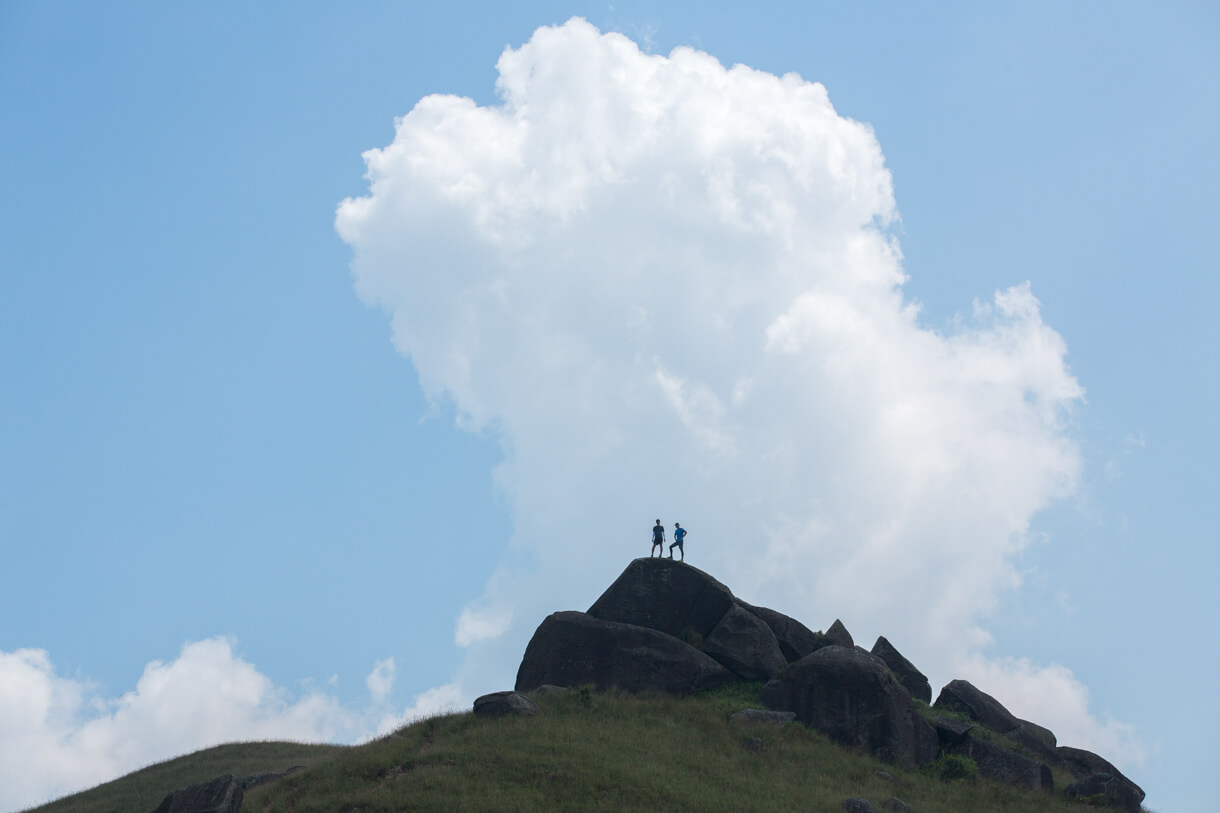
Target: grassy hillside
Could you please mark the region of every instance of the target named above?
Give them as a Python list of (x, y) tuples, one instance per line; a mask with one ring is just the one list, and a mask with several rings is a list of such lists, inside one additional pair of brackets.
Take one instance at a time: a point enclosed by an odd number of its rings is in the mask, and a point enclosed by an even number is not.
[[(895, 795), (918, 813), (1025, 813), (1087, 810), (1086, 805), (1053, 794), (1020, 791), (977, 779), (950, 779), (963, 765), (938, 763), (917, 770), (890, 765), (835, 744), (805, 726), (739, 728), (726, 722), (730, 712), (757, 706), (758, 684), (739, 685), (687, 698), (580, 692), (536, 697), (540, 715), (489, 720), (459, 713), (421, 721), (366, 745), (349, 747), (270, 743), (243, 743), (217, 747), (155, 765), (101, 786), (36, 809), (40, 813), (152, 811), (169, 790), (230, 773), (241, 776), (303, 766), (307, 769), (246, 792), (243, 813), (503, 810), (744, 811), (840, 811), (843, 799), (864, 796), (878, 808)], [(1067, 777), (1056, 775), (1061, 790)]]
[(260, 773), (279, 773), (295, 766), (314, 766), (348, 749), (342, 746), (304, 744), (280, 742), (250, 742), (218, 746), (149, 766), (126, 776), (34, 809), (41, 813), (148, 813), (156, 808), (170, 790), (203, 782), (228, 774), (247, 776)]
[(796, 723), (783, 728), (739, 728), (726, 723), (730, 712), (757, 705), (757, 685), (744, 684), (685, 699), (581, 692), (536, 698), (542, 713), (534, 717), (488, 720), (460, 714), (431, 718), (363, 746), (343, 748), (278, 744), (246, 744), (216, 748), (156, 766), (44, 808), (39, 811), (151, 811), (168, 790), (226, 773), (245, 774), (281, 770), (294, 764), (310, 764), (309, 769), (246, 792), (244, 813), (328, 811), (579, 810), (759, 810), (839, 811), (844, 798), (867, 797), (877, 807), (896, 795), (918, 813), (1082, 811), (1086, 806), (1051, 794), (1019, 791), (979, 780), (943, 780), (936, 765), (919, 770), (891, 766), (840, 746)]

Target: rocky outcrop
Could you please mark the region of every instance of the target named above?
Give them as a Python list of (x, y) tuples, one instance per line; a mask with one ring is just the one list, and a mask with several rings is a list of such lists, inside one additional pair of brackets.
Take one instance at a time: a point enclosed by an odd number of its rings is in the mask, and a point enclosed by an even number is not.
[(169, 793), (153, 813), (239, 813), (244, 795), (243, 781), (236, 776), (226, 775), (207, 782), (175, 790)]
[[(776, 724), (791, 716), (839, 741), (896, 763), (918, 765), (935, 759), (939, 752), (964, 754), (974, 760), (984, 778), (1041, 791), (1052, 787), (1051, 768), (1067, 770), (1075, 779), (1072, 792), (1076, 797), (1102, 798), (1119, 807), (1137, 811), (1144, 792), (1103, 759), (1089, 752), (1058, 746), (1054, 732), (1013, 715), (999, 701), (964, 680), (953, 680), (942, 689), (933, 706), (947, 713), (931, 724), (921, 716), (916, 700), (926, 703), (933, 696), (927, 678), (882, 635), (869, 652), (858, 646), (840, 619), (822, 634), (783, 614), (736, 599), (725, 585), (694, 567), (665, 559), (643, 558), (633, 561), (587, 612), (559, 612), (545, 618), (529, 643), (517, 675), (516, 692), (565, 691), (555, 686), (661, 692), (681, 696), (742, 680), (768, 680), (759, 697), (771, 711), (745, 710), (731, 715), (733, 725)], [(476, 713), (487, 713), (493, 695), (476, 700)], [(761, 753), (761, 738), (743, 746)]]
[(836, 619), (831, 626), (824, 634), (825, 640), (831, 644), (851, 648), (855, 646), (854, 641), (852, 637), (841, 620)]
[(757, 616), (738, 605), (733, 605), (703, 642), (703, 651), (742, 679), (747, 680), (769, 680), (788, 664), (770, 627)]
[(797, 719), (841, 743), (862, 749), (883, 759), (909, 765), (918, 765), (935, 759), (938, 748), (937, 734), (918, 712), (910, 696), (880, 659), (850, 647), (830, 646), (821, 649), (795, 663), (763, 688), (760, 697), (769, 708), (795, 712)]
[(1111, 806), (1133, 813), (1140, 813), (1144, 792), (1133, 783), (1123, 777), (1105, 773), (1097, 773), (1068, 785), (1064, 794), (1071, 799), (1103, 799)]
[(975, 728), (975, 724), (949, 718), (941, 717), (936, 719), (933, 725), (937, 733), (939, 741), (942, 746), (951, 747), (963, 741), (971, 730)]
[(268, 772), (249, 775), (242, 779), (242, 784), (243, 790), (249, 790), (252, 788), (280, 780), (285, 777), (301, 771), (305, 770), (305, 766), (294, 766), (280, 772)]
[(481, 696), (474, 701), (473, 711), (476, 716), (492, 718), (506, 716), (531, 716), (538, 713), (538, 709), (535, 703), (526, 696), (515, 691), (502, 691)]
[(980, 776), (1001, 783), (1031, 790), (1054, 791), (1053, 778), (1050, 767), (994, 743), (966, 736), (950, 751), (967, 756), (977, 764)]
[(1061, 758), (1064, 764), (1078, 779), (1095, 774), (1104, 773), (1116, 776), (1123, 776), (1116, 767), (1100, 756), (1087, 750), (1064, 746), (1058, 746), (1056, 750), (1057, 755)]
[(930, 704), (932, 700), (931, 688), (928, 679), (883, 636), (879, 636), (870, 652), (884, 661), (904, 688), (916, 699)]
[(831, 643), (823, 634), (814, 632), (798, 621), (769, 608), (750, 605), (738, 599), (736, 603), (762, 620), (769, 627), (776, 638), (781, 651), (789, 663), (796, 661)]
[(1078, 780), (1065, 790), (1072, 797), (1086, 797), (1101, 794), (1115, 806), (1138, 813), (1145, 795), (1144, 791), (1105, 759), (1090, 751), (1060, 745), (1055, 752)]
[(1039, 755), (1048, 763), (1058, 766), (1061, 758), (1057, 751), (1057, 741), (1053, 732), (1037, 724), (1015, 717), (993, 697), (978, 689), (965, 680), (954, 680), (944, 687), (933, 706), (937, 709), (954, 711), (965, 714), (986, 728), (1001, 735), (1032, 752)]
[(602, 620), (584, 613), (568, 611), (549, 615), (536, 630), (527, 647), (518, 672), (515, 689), (522, 693), (546, 684), (571, 687), (591, 685), (599, 689), (618, 688), (629, 692), (654, 691), (681, 696), (731, 683), (736, 677), (706, 654), (670, 635), (644, 627)]
[(981, 691), (965, 680), (953, 680), (942, 689), (933, 705), (935, 709), (952, 711), (965, 714), (972, 720), (993, 731), (1004, 734), (1018, 727), (1021, 722), (993, 697)]
[(1005, 735), (1034, 752), (1050, 757), (1055, 759), (1057, 744), (1057, 739), (1053, 732), (1043, 726), (1018, 718), (1019, 726)]
[(707, 637), (733, 605), (734, 599), (728, 588), (704, 572), (683, 563), (665, 559), (636, 559), (588, 610), (588, 614), (598, 619), (650, 628), (698, 645)]

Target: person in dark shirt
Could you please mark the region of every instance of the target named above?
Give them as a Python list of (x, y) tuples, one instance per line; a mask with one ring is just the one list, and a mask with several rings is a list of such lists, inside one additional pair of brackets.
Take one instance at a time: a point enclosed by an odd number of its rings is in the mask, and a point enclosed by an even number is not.
[(684, 561), (684, 551), (683, 542), (686, 535), (687, 531), (681, 527), (679, 523), (675, 523), (674, 542), (670, 546), (670, 551), (669, 558), (672, 559), (672, 552), (674, 547), (678, 548), (681, 555), (680, 561)]
[[(664, 552), (665, 530), (660, 519), (657, 519), (652, 531), (652, 550), (660, 549), (656, 556), (663, 556)], [(652, 553), (650, 550), (650, 558), (652, 558)]]

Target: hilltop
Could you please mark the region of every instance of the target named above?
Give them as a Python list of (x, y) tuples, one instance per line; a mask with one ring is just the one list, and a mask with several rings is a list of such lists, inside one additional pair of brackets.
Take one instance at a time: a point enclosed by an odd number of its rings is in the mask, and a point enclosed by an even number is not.
[[(857, 646), (841, 621), (821, 633), (773, 610), (744, 603), (711, 576), (689, 565), (660, 559), (638, 559), (584, 612), (556, 612), (541, 622), (523, 657), (514, 689), (476, 699), (473, 712), (424, 719), (364, 746), (345, 747), (250, 743), (213, 749), (143, 771), (38, 809), (50, 813), (111, 810), (180, 813), (209, 809), (168, 792), (227, 773), (233, 775), (194, 792), (228, 800), (218, 811), (320, 811), (608, 809), (629, 810), (1078, 811), (1095, 804), (1138, 813), (1144, 793), (1100, 756), (1058, 744), (1050, 730), (1014, 716), (985, 692), (960, 679), (944, 687), (933, 704), (927, 679), (883, 636), (870, 651)], [(243, 756), (239, 767), (219, 768), (239, 748)]]

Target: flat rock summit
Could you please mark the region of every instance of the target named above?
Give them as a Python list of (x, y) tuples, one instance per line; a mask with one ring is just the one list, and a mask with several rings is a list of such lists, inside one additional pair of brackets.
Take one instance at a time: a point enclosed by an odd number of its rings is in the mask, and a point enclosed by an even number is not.
[[(942, 688), (934, 703), (928, 679), (883, 636), (868, 650), (856, 645), (846, 627), (837, 619), (825, 632), (816, 632), (780, 612), (742, 602), (724, 584), (690, 565), (668, 559), (636, 558), (586, 612), (558, 611), (544, 618), (527, 646), (517, 674), (515, 689), (520, 694), (551, 686), (686, 695), (740, 681), (764, 681), (760, 697), (767, 710), (749, 710), (741, 719), (796, 720), (838, 741), (893, 763), (916, 766), (949, 754), (970, 757), (985, 778), (1038, 791), (1054, 791), (1052, 766), (1074, 778), (1065, 795), (1137, 813), (1145, 793), (1102, 757), (1087, 751), (1059, 745), (1050, 729), (1014, 716), (997, 700), (964, 680), (954, 680)], [(497, 713), (515, 713), (507, 707), (497, 693)], [(475, 709), (493, 707), (481, 697)]]

